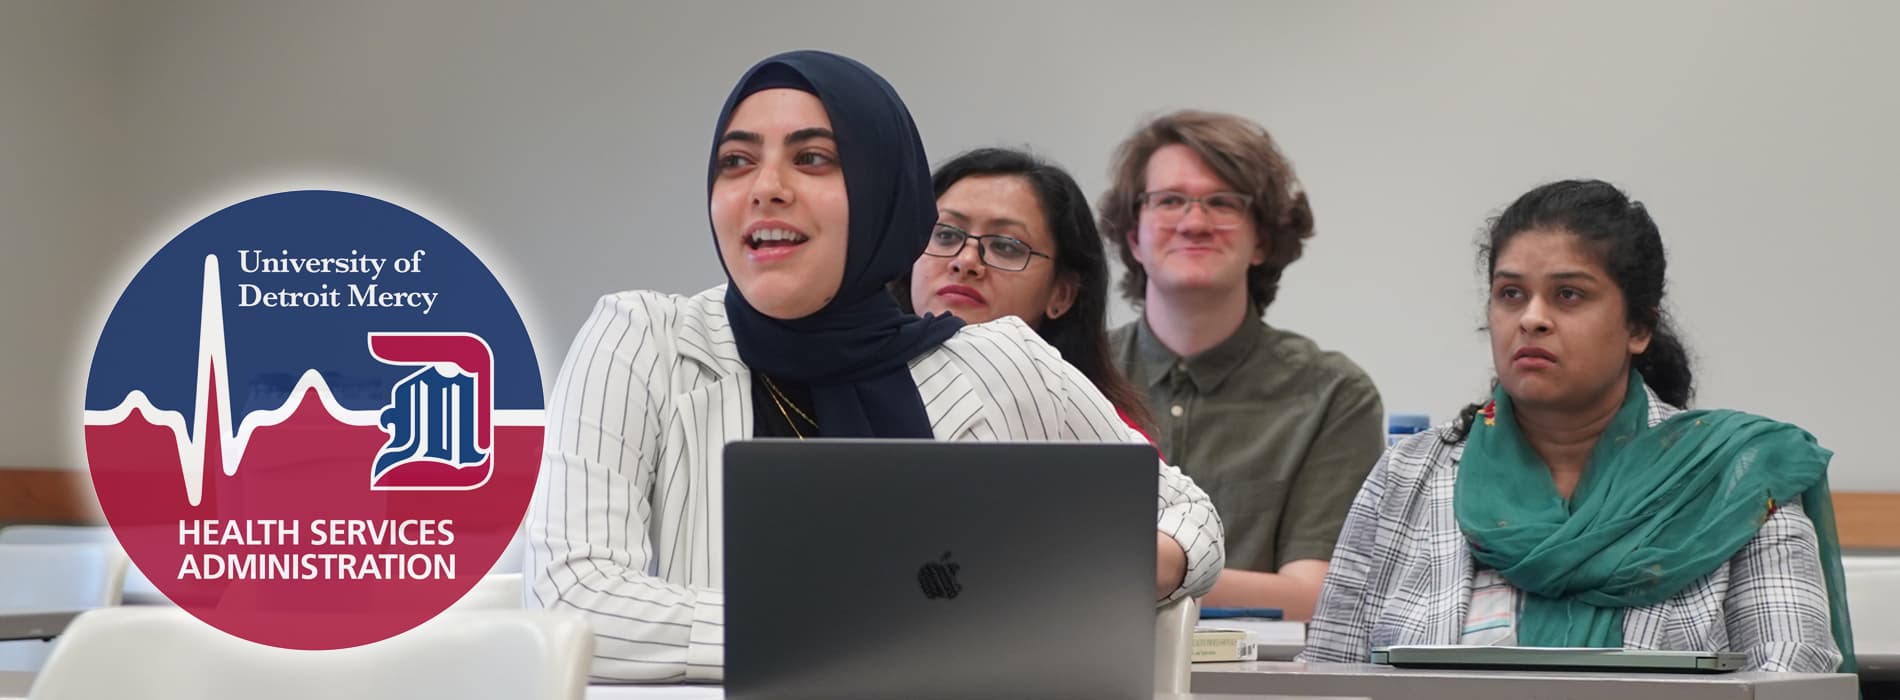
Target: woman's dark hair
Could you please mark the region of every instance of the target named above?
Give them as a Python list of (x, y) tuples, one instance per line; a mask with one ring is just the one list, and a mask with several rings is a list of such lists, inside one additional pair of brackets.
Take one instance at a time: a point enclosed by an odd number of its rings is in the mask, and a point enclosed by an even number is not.
[[(1042, 319), (1037, 325), (1038, 333), (1100, 390), (1110, 402), (1146, 431), (1154, 425), (1140, 392), (1112, 363), (1105, 333), (1108, 274), (1105, 250), (1085, 195), (1071, 176), (1061, 168), (1025, 151), (1002, 148), (981, 148), (960, 154), (937, 168), (931, 180), (938, 198), (961, 179), (977, 176), (1009, 176), (1023, 178), (1035, 192), (1057, 246), (1053, 259), (1059, 280), (1065, 275), (1078, 285), (1074, 306), (1056, 319)], [(910, 277), (908, 273), (891, 284), (891, 291), (905, 311), (914, 311), (910, 297)]]
[[(1662, 401), (1685, 408), (1695, 393), (1690, 357), (1663, 306), (1666, 283), (1666, 259), (1659, 229), (1644, 207), (1611, 184), (1596, 180), (1567, 180), (1543, 185), (1521, 196), (1491, 223), (1480, 253), (1488, 281), (1495, 272), (1498, 254), (1514, 236), (1531, 231), (1564, 231), (1576, 236), (1594, 253), (1624, 297), (1626, 318), (1632, 329), (1649, 331), (1651, 338), (1646, 350), (1632, 358), (1633, 366)], [(1460, 442), (1468, 435), (1476, 415), (1488, 401), (1481, 401), (1462, 410), (1447, 441)]]

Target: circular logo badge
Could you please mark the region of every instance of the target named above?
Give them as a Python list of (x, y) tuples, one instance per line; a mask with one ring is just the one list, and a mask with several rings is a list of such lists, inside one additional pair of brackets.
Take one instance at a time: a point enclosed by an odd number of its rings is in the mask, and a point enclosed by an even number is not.
[(104, 514), (133, 563), (171, 600), (218, 629), (258, 643), (293, 649), (338, 649), (376, 642), (408, 630), (449, 607), (489, 572), (515, 533), (532, 495), (543, 437), (541, 378), (528, 334), (509, 296), (476, 256), (443, 229), (406, 209), (375, 198), (335, 191), (294, 191), (254, 198), (218, 211), (181, 232), (145, 264), (114, 305), (95, 351), (85, 395), (85, 440), (90, 472)]

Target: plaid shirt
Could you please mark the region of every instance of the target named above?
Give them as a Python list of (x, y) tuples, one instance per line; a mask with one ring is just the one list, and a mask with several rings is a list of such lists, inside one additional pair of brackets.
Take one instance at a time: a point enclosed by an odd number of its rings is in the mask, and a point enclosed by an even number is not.
[[(1301, 661), (1366, 663), (1371, 649), (1399, 645), (1459, 643), (1472, 593), (1473, 561), (1456, 520), (1452, 502), (1457, 468), (1465, 443), (1447, 444), (1440, 436), (1450, 434), (1448, 425), (1407, 438), (1382, 458), (1355, 498), (1331, 561)], [(1624, 624), (1624, 644), (1627, 648), (1745, 652), (1752, 671), (1834, 672), (1842, 658), (1831, 634), (1828, 602), (1814, 528), (1795, 502), (1775, 510), (1745, 547), (1712, 573), (1660, 604), (1627, 609)], [(1650, 426), (1680, 411), (1648, 392)]]

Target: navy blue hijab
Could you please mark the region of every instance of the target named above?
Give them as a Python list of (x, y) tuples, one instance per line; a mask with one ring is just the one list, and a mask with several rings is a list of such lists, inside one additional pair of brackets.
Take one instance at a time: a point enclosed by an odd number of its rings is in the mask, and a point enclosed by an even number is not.
[(926, 156), (913, 121), (895, 90), (871, 69), (851, 59), (818, 51), (795, 51), (767, 58), (750, 69), (729, 95), (717, 122), (708, 180), (709, 197), (717, 174), (718, 145), (738, 104), (753, 93), (772, 88), (793, 88), (813, 94), (823, 103), (835, 134), (848, 199), (849, 223), (847, 258), (838, 294), (821, 310), (800, 319), (778, 320), (752, 307), (729, 276), (724, 302), (741, 359), (752, 371), (810, 386), (819, 426), (826, 437), (931, 438), (931, 426), (907, 363), (955, 334), (963, 323), (949, 314), (921, 317), (903, 313), (885, 286), (908, 271), (923, 251), (937, 214)]

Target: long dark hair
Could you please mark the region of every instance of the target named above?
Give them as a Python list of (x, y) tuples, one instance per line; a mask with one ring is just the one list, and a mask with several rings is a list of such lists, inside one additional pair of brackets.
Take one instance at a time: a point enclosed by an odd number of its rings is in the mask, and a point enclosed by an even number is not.
[[(958, 181), (972, 176), (1010, 176), (1022, 178), (1035, 191), (1057, 246), (1054, 258), (1058, 277), (1067, 276), (1078, 284), (1074, 307), (1055, 319), (1042, 319), (1037, 325), (1039, 335), (1059, 351), (1063, 358), (1078, 369), (1118, 409), (1146, 431), (1154, 424), (1140, 392), (1113, 364), (1105, 333), (1108, 275), (1105, 250), (1085, 194), (1065, 170), (1028, 152), (1004, 148), (982, 148), (960, 154), (936, 168), (932, 178), (933, 189), (939, 198)], [(891, 285), (892, 293), (906, 311), (913, 311), (908, 273)]]
[[(1491, 223), (1484, 243), (1480, 244), (1480, 258), (1485, 264), (1487, 281), (1495, 272), (1498, 252), (1516, 235), (1533, 230), (1562, 230), (1578, 237), (1593, 252), (1624, 296), (1626, 318), (1632, 329), (1647, 330), (1652, 337), (1645, 351), (1632, 357), (1632, 365), (1661, 400), (1678, 407), (1687, 407), (1695, 392), (1690, 356), (1663, 305), (1666, 289), (1666, 257), (1659, 230), (1644, 206), (1611, 184), (1596, 180), (1566, 180), (1543, 185), (1521, 196)], [(1476, 415), (1487, 401), (1465, 407), (1446, 441), (1460, 442), (1468, 435)]]

